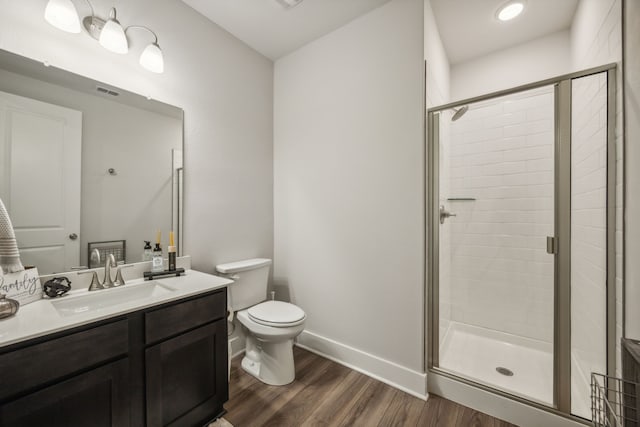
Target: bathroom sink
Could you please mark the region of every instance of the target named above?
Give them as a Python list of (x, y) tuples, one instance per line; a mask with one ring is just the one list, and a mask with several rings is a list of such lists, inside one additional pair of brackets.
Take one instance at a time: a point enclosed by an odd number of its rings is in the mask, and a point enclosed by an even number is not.
[(166, 285), (156, 282), (146, 282), (142, 284), (130, 285), (109, 289), (89, 292), (84, 295), (63, 297), (62, 299), (53, 301), (51, 303), (61, 316), (71, 316), (88, 312), (101, 310), (122, 304), (129, 303), (159, 296), (175, 291), (175, 289)]

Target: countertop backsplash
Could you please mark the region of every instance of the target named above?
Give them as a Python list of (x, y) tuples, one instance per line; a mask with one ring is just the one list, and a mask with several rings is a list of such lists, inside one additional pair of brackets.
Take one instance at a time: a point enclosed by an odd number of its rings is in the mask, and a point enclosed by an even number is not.
[[(98, 278), (102, 283), (104, 276), (104, 267), (89, 269), (40, 276), (41, 287), (47, 281), (55, 277), (67, 277), (71, 282), (71, 290), (83, 289), (87, 289), (91, 282), (92, 274), (78, 274), (93, 271), (97, 272)], [(142, 278), (144, 272), (151, 271), (151, 261), (142, 262), (127, 264), (133, 266), (122, 269), (122, 274), (125, 281)], [(191, 269), (191, 256), (186, 256), (178, 257), (176, 261), (176, 268), (183, 268), (187, 270)], [(112, 279), (115, 280), (116, 268), (112, 268)], [(165, 270), (167, 267), (168, 261), (165, 257), (164, 262)], [(45, 296), (44, 298), (49, 298)]]

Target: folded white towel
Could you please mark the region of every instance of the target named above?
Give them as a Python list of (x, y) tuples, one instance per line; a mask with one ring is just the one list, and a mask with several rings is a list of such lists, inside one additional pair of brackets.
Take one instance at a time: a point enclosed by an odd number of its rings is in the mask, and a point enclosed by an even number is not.
[(1, 199), (0, 200), (0, 273), (13, 273), (23, 271), (24, 268), (20, 260), (20, 258), (14, 231), (7, 211)]

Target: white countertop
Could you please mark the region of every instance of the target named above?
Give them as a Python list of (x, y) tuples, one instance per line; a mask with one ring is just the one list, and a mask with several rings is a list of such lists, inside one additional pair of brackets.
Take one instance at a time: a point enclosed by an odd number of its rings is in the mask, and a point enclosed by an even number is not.
[[(159, 278), (152, 281), (145, 281), (141, 279), (128, 280), (126, 285), (120, 287), (89, 292), (84, 288), (71, 291), (63, 297), (51, 299), (46, 298), (21, 307), (16, 315), (10, 318), (0, 320), (0, 347), (91, 323), (184, 298), (224, 287), (232, 283), (229, 279), (188, 269), (183, 276)], [(54, 307), (55, 302), (70, 301), (88, 296), (107, 299), (117, 295), (108, 293), (126, 292), (130, 293), (135, 292), (134, 287), (149, 286), (153, 281), (163, 288), (163, 293), (116, 303), (87, 311), (64, 315)]]

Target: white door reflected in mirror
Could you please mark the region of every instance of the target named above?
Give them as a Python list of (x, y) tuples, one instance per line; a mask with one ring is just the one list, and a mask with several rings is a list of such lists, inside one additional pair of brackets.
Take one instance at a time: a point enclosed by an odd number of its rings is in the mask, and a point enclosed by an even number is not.
[(82, 112), (0, 91), (0, 162), (2, 173), (0, 177), (0, 195), (11, 216), (23, 265), (36, 265), (41, 273), (63, 272), (78, 264), (80, 245), (76, 231), (80, 229), (80, 195)]

